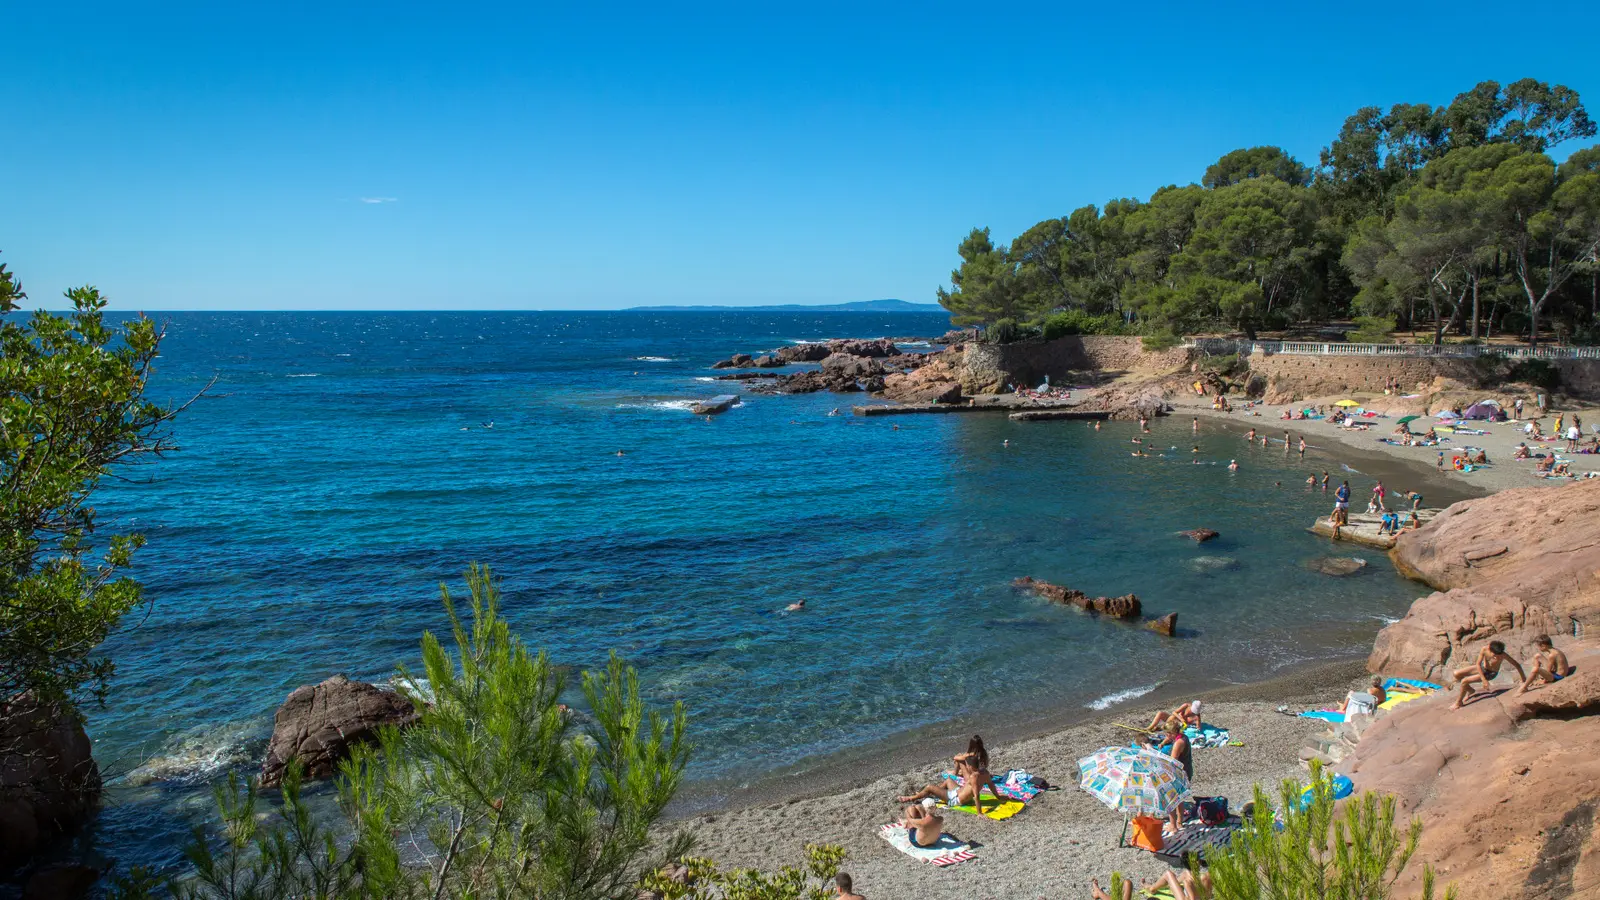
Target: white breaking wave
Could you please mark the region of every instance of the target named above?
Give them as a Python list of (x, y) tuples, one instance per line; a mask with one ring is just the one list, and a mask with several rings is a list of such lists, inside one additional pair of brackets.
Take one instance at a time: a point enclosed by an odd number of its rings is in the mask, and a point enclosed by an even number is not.
[(670, 358), (653, 356), (641, 356), (633, 358), (638, 361), (663, 362), (667, 362), (674, 361)]
[(1150, 693), (1160, 687), (1162, 682), (1128, 689), (1104, 696), (1088, 704), (1087, 707), (1096, 710), (1104, 710), (1121, 703), (1138, 698)]
[(1382, 622), (1385, 626), (1394, 624), (1400, 621), (1400, 618), (1378, 614), (1368, 617)]
[(694, 380), (701, 382), (714, 382), (718, 380), (714, 377), (702, 376), (700, 377), (695, 377)]
[(285, 377), (296, 378), (320, 377), (320, 373), (299, 373), (297, 374), (289, 374)]
[(264, 722), (230, 722), (198, 727), (170, 737), (158, 753), (127, 774), (126, 781), (134, 786), (160, 782), (171, 782), (187, 784), (202, 783), (228, 768), (252, 763), (257, 757), (256, 749), (266, 738)]
[(649, 409), (686, 411), (691, 409), (698, 401), (692, 400), (672, 400), (643, 403), (621, 403), (616, 406), (620, 409)]

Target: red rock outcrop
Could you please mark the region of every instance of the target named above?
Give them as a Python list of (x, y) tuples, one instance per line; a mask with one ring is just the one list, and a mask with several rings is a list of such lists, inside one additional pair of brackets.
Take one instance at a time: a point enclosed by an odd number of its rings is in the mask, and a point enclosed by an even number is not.
[(1515, 489), (1453, 505), (1420, 530), (1402, 532), (1391, 555), (1397, 570), (1439, 590), (1413, 604), (1405, 618), (1380, 632), (1368, 664), (1370, 669), (1394, 675), (1435, 676), (1453, 664), (1464, 665), (1491, 638), (1503, 640), (1515, 655), (1524, 652), (1535, 634), (1582, 635), (1586, 629), (1600, 625), (1600, 480), (1588, 480), (1559, 487)]
[(1513, 690), (1479, 699), (1453, 711), (1449, 695), (1403, 704), (1365, 730), (1356, 748), (1338, 767), (1362, 791), (1372, 790), (1395, 796), (1400, 821), (1420, 817), (1424, 829), (1415, 860), (1395, 892), (1400, 898), (1419, 894), (1422, 861), (1432, 865), (1444, 881), (1456, 883), (1463, 899), (1600, 897), (1600, 835), (1594, 830), (1600, 805), (1600, 756), (1593, 749), (1600, 740), (1600, 648), (1557, 640), (1577, 669), (1559, 684), (1539, 687), (1518, 698)]
[(903, 403), (960, 402), (963, 396), (958, 374), (950, 362), (939, 357), (947, 354), (940, 354), (925, 364), (909, 372), (888, 374), (885, 378), (883, 396), (888, 399)]
[(417, 714), (411, 701), (398, 693), (336, 675), (317, 685), (304, 685), (292, 692), (276, 712), (274, 728), (262, 766), (261, 785), (270, 787), (279, 784), (289, 760), (299, 759), (307, 778), (330, 778), (355, 744), (376, 739), (378, 730), (385, 725), (405, 726), (416, 722)]
[(1121, 619), (1136, 619), (1142, 615), (1141, 603), (1136, 595), (1131, 594), (1118, 597), (1091, 597), (1079, 591), (1024, 576), (1013, 581), (1013, 587), (1024, 590), (1028, 590), (1049, 601), (1064, 605), (1070, 605), (1086, 611)]
[(1439, 590), (1415, 602), (1405, 618), (1381, 631), (1368, 664), (1373, 671), (1448, 683), (1452, 669), (1469, 664), (1489, 638), (1504, 641), (1511, 655), (1529, 665), (1533, 636), (1548, 633), (1576, 669), (1570, 677), (1517, 696), (1508, 666), (1497, 685), (1501, 690), (1453, 711), (1447, 694), (1403, 704), (1371, 725), (1339, 767), (1358, 788), (1395, 795), (1402, 820), (1419, 817), (1424, 827), (1415, 862), (1396, 889), (1396, 896), (1416, 896), (1424, 861), (1460, 888), (1462, 899), (1600, 897), (1600, 753), (1600, 643), (1581, 637), (1586, 627), (1600, 620), (1600, 481), (1558, 487), (1517, 489), (1454, 505), (1418, 531), (1404, 533), (1391, 554), (1399, 570)]

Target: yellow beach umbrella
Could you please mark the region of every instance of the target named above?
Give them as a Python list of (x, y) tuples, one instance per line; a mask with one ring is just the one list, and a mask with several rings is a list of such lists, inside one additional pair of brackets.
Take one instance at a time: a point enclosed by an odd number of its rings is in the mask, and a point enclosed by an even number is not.
[(1335, 402), (1335, 406), (1346, 407), (1356, 407), (1362, 405), (1357, 401), (1348, 399)]

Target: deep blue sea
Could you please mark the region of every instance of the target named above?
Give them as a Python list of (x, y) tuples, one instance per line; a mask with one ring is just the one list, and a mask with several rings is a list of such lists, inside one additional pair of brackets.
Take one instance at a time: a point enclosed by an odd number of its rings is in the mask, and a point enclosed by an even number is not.
[[(1304, 662), (1361, 653), (1385, 617), (1398, 616), (1422, 589), (1397, 577), (1377, 552), (1363, 575), (1334, 580), (1304, 565), (1329, 549), (1303, 530), (1330, 502), (1302, 485), (1307, 473), (1339, 462), (1316, 454), (1304, 465), (1206, 422), (1196, 438), (1186, 417), (1153, 424), (1161, 458), (1130, 457), (1134, 423), (1015, 423), (994, 414), (858, 418), (847, 414), (862, 395), (755, 396), (710, 423), (685, 411), (688, 401), (735, 389), (708, 380), (713, 360), (814, 338), (937, 335), (949, 327), (941, 315), (704, 313), (188, 313), (159, 315), (168, 328), (154, 394), (178, 400), (217, 379), (175, 426), (181, 451), (136, 473), (145, 483), (108, 483), (99, 504), (104, 530), (140, 530), (150, 539), (136, 566), (154, 606), (108, 646), (119, 667), (107, 707), (90, 711), (90, 731), (115, 785), (94, 839), (124, 861), (173, 865), (189, 824), (210, 811), (209, 781), (256, 765), (276, 706), (292, 688), (338, 673), (377, 681), (418, 660), (419, 633), (442, 626), (439, 582), (458, 585), (469, 562), (487, 563), (504, 582), (506, 617), (559, 664), (597, 666), (614, 647), (639, 669), (652, 701), (687, 703), (695, 746), (694, 777), (750, 778), (815, 755), (888, 739), (929, 722), (1111, 708), (1159, 685), (1252, 681)], [(1138, 593), (1149, 612), (1179, 612), (1182, 641), (1105, 623), (1012, 591), (1010, 581), (1029, 574), (1098, 594)], [(1222, 538), (1199, 546), (1172, 533), (1204, 525)]]

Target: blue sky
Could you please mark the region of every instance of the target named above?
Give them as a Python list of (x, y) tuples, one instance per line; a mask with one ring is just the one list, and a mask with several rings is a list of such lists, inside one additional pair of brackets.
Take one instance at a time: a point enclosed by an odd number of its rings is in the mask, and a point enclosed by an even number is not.
[(122, 309), (585, 309), (668, 303), (821, 303), (892, 297), (929, 303), (955, 261), (955, 244), (975, 224), (1005, 240), (1038, 220), (1087, 204), (1196, 180), (1215, 157), (1240, 146), (1277, 143), (1309, 163), (1358, 106), (1444, 101), (1481, 80), (1535, 77), (1577, 88), (1600, 118), (1600, 61), (1590, 4), (1410, 4), (1299, 14), (1295, 5), (1100, 4), (1090, 13), (1065, 5), (803, 5), (764, 13), (755, 2), (719, 7), (427, 4), (101, 4), (11, 4), (0, 61), (0, 182), (6, 186), (0, 250), (36, 303), (51, 305), (69, 284), (95, 283)]

